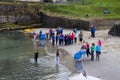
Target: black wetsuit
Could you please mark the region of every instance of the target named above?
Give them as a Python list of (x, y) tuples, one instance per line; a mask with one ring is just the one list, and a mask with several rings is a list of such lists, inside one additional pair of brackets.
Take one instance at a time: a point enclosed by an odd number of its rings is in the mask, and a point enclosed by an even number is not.
[(37, 62), (38, 56), (38, 52), (35, 52), (34, 54), (34, 58), (35, 62)]

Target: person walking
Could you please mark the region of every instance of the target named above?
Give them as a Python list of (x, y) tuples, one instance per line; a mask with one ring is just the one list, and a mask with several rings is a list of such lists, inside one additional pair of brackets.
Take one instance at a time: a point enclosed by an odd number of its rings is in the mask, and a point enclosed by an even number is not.
[(96, 27), (93, 25), (91, 27), (91, 37), (95, 38)]
[(96, 60), (99, 61), (100, 59), (101, 50), (101, 46), (98, 44), (95, 49), (96, 51)]
[(95, 60), (94, 59), (94, 55), (95, 45), (93, 42), (90, 48), (91, 50), (91, 61)]

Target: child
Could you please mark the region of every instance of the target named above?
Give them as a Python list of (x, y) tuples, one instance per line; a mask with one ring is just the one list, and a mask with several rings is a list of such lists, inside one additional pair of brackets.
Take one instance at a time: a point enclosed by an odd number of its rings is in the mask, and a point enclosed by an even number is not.
[(52, 37), (52, 44), (54, 47), (55, 41), (55, 36), (53, 32)]
[(93, 42), (92, 45), (90, 49), (91, 49), (91, 61), (95, 60), (94, 59), (94, 55), (95, 45)]
[(87, 57), (89, 57), (90, 53), (90, 45), (87, 41), (86, 44), (86, 49)]
[(87, 47), (84, 40), (83, 43), (81, 47), (81, 51), (83, 56), (82, 55), (83, 60), (82, 58), (83, 62), (86, 58), (85, 54), (86, 56), (86, 49)]
[(59, 49), (57, 49), (56, 54), (56, 64), (59, 64), (60, 60), (60, 54)]
[(79, 34), (79, 40), (81, 44), (83, 40), (83, 34), (81, 30)]
[(37, 64), (38, 57), (38, 53), (39, 55), (38, 50), (35, 50), (34, 55), (34, 60)]
[(101, 54), (101, 46), (98, 44), (95, 49), (96, 51), (96, 60), (99, 61), (100, 57), (99, 55)]
[(102, 41), (100, 40), (98, 40), (98, 45), (101, 46), (102, 46)]
[(34, 31), (33, 36), (33, 40), (36, 40), (37, 36), (37, 35)]

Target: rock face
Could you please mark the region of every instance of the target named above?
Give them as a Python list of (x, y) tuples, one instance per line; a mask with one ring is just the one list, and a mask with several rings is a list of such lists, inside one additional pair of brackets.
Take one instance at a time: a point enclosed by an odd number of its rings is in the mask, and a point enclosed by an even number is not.
[(5, 4), (1, 4), (0, 7), (0, 23), (8, 23), (6, 22), (10, 23), (14, 23), (22, 25), (36, 24), (41, 22), (41, 15), (40, 17), (41, 9), (43, 7), (39, 6), (41, 5), (37, 6), (23, 3), (23, 4), (12, 3), (14, 4), (7, 3)]
[(120, 23), (115, 23), (111, 29), (110, 28), (109, 34), (115, 36), (119, 36), (120, 38)]
[(63, 17), (57, 17), (51, 16), (43, 15), (43, 24), (44, 26), (49, 28), (53, 27), (54, 28), (58, 28), (59, 26), (65, 28), (70, 28), (68, 29), (72, 28), (70, 29), (76, 28), (80, 30), (83, 30), (81, 29), (85, 30), (89, 30), (90, 22), (86, 20), (75, 19), (71, 19)]

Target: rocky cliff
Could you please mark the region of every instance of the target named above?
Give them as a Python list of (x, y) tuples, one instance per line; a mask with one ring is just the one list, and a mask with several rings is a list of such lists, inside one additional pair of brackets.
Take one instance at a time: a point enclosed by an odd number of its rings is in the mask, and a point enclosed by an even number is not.
[(86, 20), (77, 19), (73, 19), (62, 17), (51, 16), (43, 15), (43, 25), (47, 27), (60, 27), (58, 26), (65, 28), (70, 28), (68, 29), (72, 28), (70, 29), (76, 28), (80, 30), (82, 29), (85, 30), (89, 30), (90, 22)]
[(111, 29), (110, 28), (109, 34), (115, 36), (119, 36), (120, 38), (120, 22), (116, 22), (118, 23), (115, 23)]
[(6, 23), (6, 22), (10, 23), (14, 23), (24, 25), (39, 23), (41, 22), (41, 15), (40, 17), (41, 12), (40, 12), (42, 7), (40, 6), (42, 5), (37, 6), (39, 5), (34, 5), (23, 3), (12, 3), (8, 2), (10, 3), (4, 3), (6, 4), (2, 3), (4, 4), (0, 4), (0, 12), (1, 10), (0, 15), (0, 23)]

